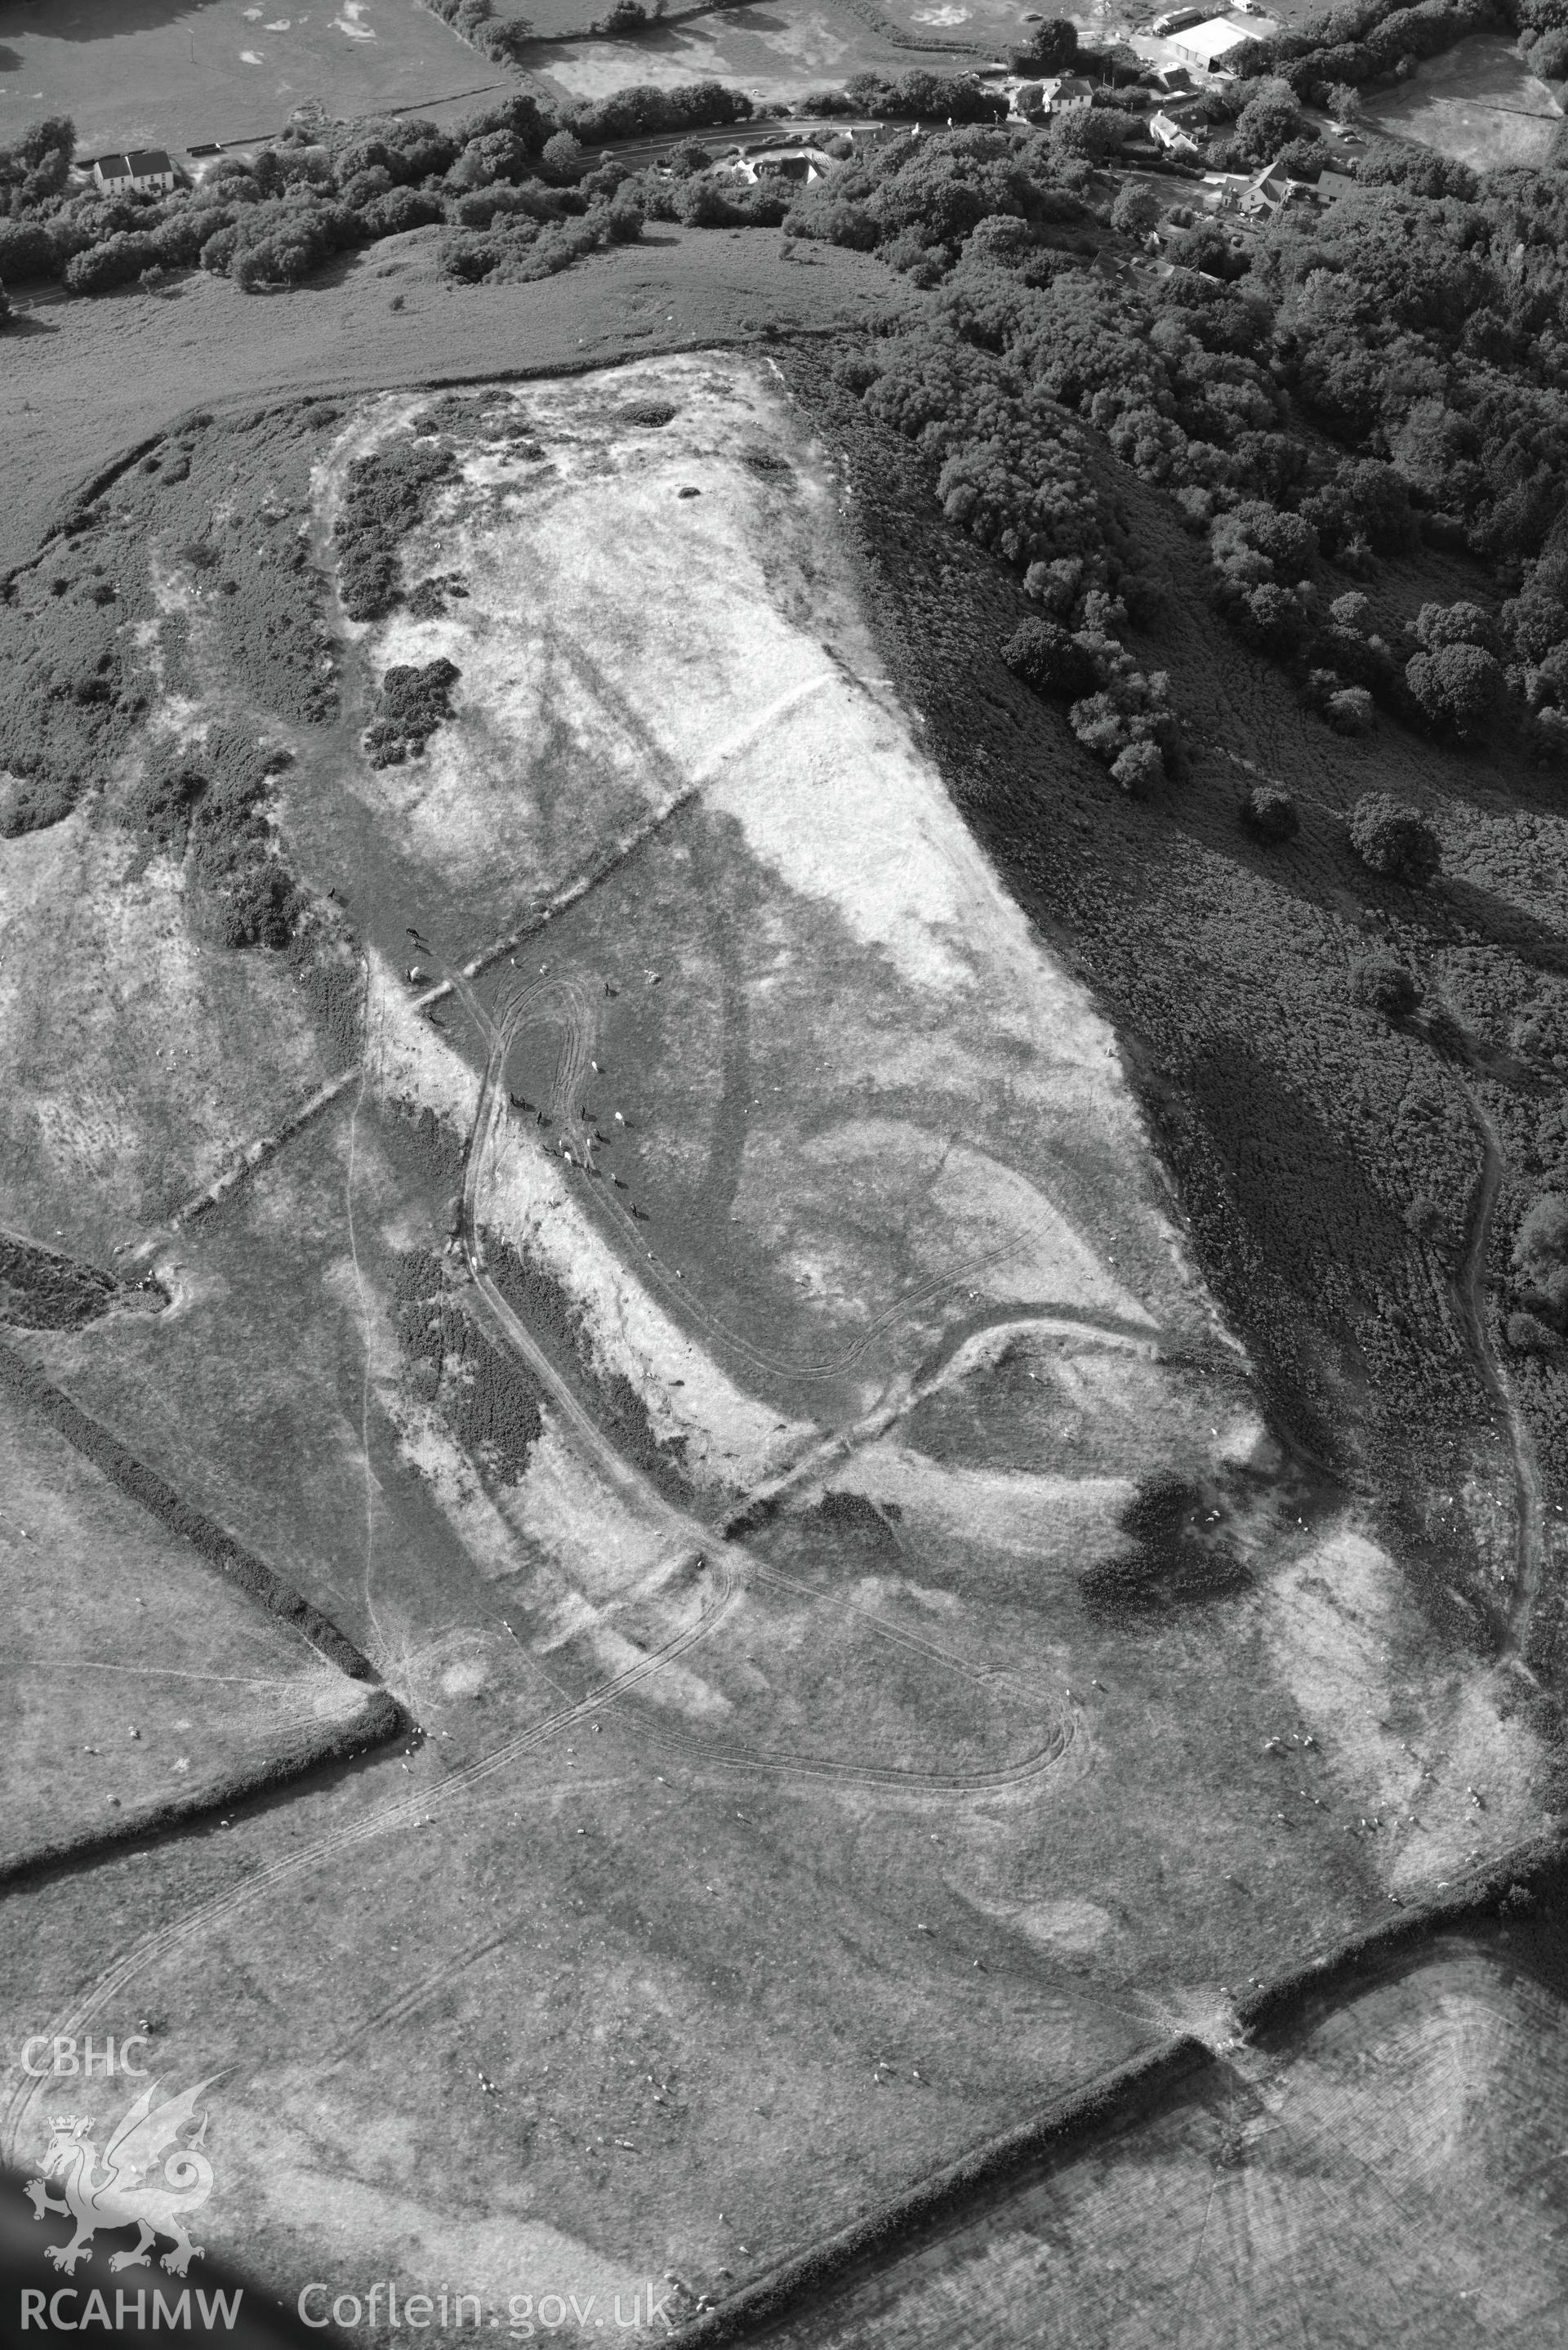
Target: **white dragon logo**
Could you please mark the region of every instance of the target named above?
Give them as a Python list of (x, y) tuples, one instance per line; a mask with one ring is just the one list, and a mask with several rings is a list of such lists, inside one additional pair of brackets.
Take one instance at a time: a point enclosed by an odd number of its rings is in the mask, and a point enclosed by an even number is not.
[[(149, 2253), (160, 2235), (173, 2237), (172, 2249), (161, 2257), (161, 2267), (176, 2275), (185, 2275), (191, 2258), (202, 2256), (203, 2248), (191, 2241), (185, 2218), (207, 2201), (214, 2178), (203, 2147), (208, 2116), (203, 2109), (195, 2136), (182, 2145), (178, 2134), (194, 2116), (196, 2102), (215, 2075), (154, 2107), (158, 2084), (151, 2081), (117, 2125), (101, 2158), (105, 2178), (93, 2184), (99, 2158), (88, 2130), (90, 2116), (54, 2116), (40, 2177), (27, 2182), (24, 2190), (40, 2221), (49, 2213), (71, 2216), (76, 2232), (68, 2244), (45, 2246), (46, 2257), (68, 2275), (89, 2251), (90, 2239), (99, 2227), (111, 2230), (135, 2225), (140, 2233), (135, 2248), (110, 2256), (109, 2271), (150, 2265)], [(161, 2171), (162, 2184), (142, 2182), (171, 2147)], [(53, 2178), (62, 2185), (63, 2198), (50, 2197), (46, 2182)]]

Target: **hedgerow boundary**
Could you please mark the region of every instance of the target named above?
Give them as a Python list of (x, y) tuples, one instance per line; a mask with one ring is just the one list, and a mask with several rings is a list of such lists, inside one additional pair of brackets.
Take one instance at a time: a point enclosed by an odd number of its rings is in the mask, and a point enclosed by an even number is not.
[[(692, 5), (670, 8), (657, 19), (650, 16), (646, 26), (609, 33), (595, 26), (563, 31), (531, 34), (526, 42), (520, 42), (513, 68), (528, 87), (535, 87), (553, 100), (555, 94), (537, 77), (537, 69), (526, 61), (531, 51), (611, 40), (625, 45), (633, 58), (645, 35), (674, 30), (708, 16), (727, 16), (736, 7), (737, 0), (692, 0)], [(888, 44), (920, 55), (991, 56), (991, 48), (979, 43), (936, 37), (919, 39), (877, 8), (874, 0), (832, 0)], [(418, 103), (384, 110), (387, 114), (421, 111)], [(461, 26), (453, 24), (448, 27), (475, 47)]]
[(928, 41), (918, 40), (877, 6), (874, 0), (838, 0), (838, 4), (872, 31), (893, 46), (922, 53), (978, 57), (990, 57), (994, 52), (988, 47), (978, 43), (934, 38)]
[[(988, 2200), (1021, 2188), (1053, 2164), (1074, 2160), (1096, 2145), (1125, 2135), (1186, 2087), (1222, 2070), (1221, 2060), (1192, 2035), (1178, 2035), (1129, 2060), (1031, 2118), (982, 2142), (860, 2220), (814, 2244), (680, 2327), (678, 2340), (696, 2350), (766, 2338), (773, 2325), (818, 2306), (826, 2324), (835, 2294), (880, 2266), (977, 2218)], [(1299, 1969), (1235, 2004), (1241, 2029), (1278, 2032), (1304, 2022), (1313, 2005), (1369, 1984), (1444, 1933), (1475, 1929), (1523, 1898), (1568, 1898), (1568, 1838), (1523, 1846), (1436, 1898), (1303, 1962)]]
[(379, 1684), (374, 1667), (327, 1617), (213, 1518), (189, 1502), (34, 1365), (0, 1340), (0, 1386), (44, 1419), (116, 1487), (194, 1549), (225, 1579), (258, 1600), (269, 1614), (296, 1631), (320, 1655), (353, 1679)]
[(399, 1702), (383, 1688), (366, 1689), (363, 1704), (348, 1721), (333, 1726), (303, 1747), (230, 1774), (182, 1796), (171, 1796), (144, 1809), (124, 1813), (112, 1824), (98, 1825), (32, 1846), (0, 1862), (0, 1896), (67, 1871), (93, 1866), (117, 1851), (166, 1840), (221, 1814), (230, 1820), (243, 1807), (282, 1795), (296, 1796), (312, 1778), (372, 1752), (410, 1730), (410, 1724)]
[(860, 2267), (891, 2256), (965, 2217), (987, 2195), (1021, 2184), (1039, 2164), (1070, 2154), (1100, 2131), (1127, 2128), (1213, 2062), (1203, 2043), (1188, 2034), (1159, 2043), (1020, 2124), (978, 2145), (869, 2214), (814, 2244), (680, 2327), (676, 2339), (702, 2350), (763, 2335), (771, 2324), (849, 2281)]

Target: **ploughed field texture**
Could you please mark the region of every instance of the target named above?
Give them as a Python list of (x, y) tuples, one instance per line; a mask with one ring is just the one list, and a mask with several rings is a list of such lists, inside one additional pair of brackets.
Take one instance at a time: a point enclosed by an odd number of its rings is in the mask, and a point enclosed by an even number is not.
[[(855, 568), (862, 489), (768, 360), (697, 352), (579, 378), (193, 419), (16, 580), (7, 875), (13, 1071), (0, 1222), (79, 1263), (82, 1310), (16, 1316), (7, 1342), (69, 1444), (166, 1527), (188, 1526), (223, 1613), (197, 1645), (207, 1670), (260, 1680), (268, 1622), (296, 1626), (348, 1687), (378, 1676), (405, 1735), (228, 1820), (21, 1886), (5, 1904), (7, 2032), (126, 2032), (155, 2015), (161, 2076), (213, 2091), (211, 2233), (275, 2291), (398, 2275), (410, 2291), (630, 2295), (669, 2270), (688, 2314), (980, 2143), (1184, 2033), (1222, 2047), (1247, 1991), (1532, 1840), (1546, 1815), (1546, 1757), (1508, 1673), (1433, 1629), (1375, 1512), (1297, 1449), (1194, 1261), (1107, 1019), (1007, 890), (941, 779), (923, 683), (896, 684)], [(81, 1653), (195, 1670), (171, 1632), (159, 1655), (78, 1565)], [(278, 1752), (315, 1697), (314, 1665), (224, 1729)], [(36, 2164), (48, 2085), (21, 2082), (5, 2112), (5, 2156)], [(116, 1706), (61, 1714), (60, 1741), (134, 1743)], [(62, 1819), (104, 1794), (84, 1752), (49, 1781)], [(147, 1716), (161, 1754), (197, 1712)], [(116, 2085), (80, 2088), (104, 2122)]]

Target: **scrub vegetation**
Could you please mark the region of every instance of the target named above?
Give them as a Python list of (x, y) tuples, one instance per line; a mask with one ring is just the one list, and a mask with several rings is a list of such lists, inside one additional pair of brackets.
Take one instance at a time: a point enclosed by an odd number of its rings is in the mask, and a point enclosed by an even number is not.
[(112, 1274), (7, 1233), (0, 1232), (0, 1321), (32, 1329), (72, 1329), (96, 1319), (127, 1296), (138, 1305), (155, 1308), (166, 1302), (165, 1295), (151, 1274), (131, 1284), (121, 1284)]

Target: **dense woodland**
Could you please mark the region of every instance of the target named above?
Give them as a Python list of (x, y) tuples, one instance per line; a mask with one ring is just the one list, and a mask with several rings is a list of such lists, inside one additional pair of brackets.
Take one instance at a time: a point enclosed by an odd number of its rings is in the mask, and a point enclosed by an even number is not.
[[(1373, 1501), (1427, 1607), (1457, 1637), (1487, 1650), (1501, 1636), (1502, 1580), (1511, 1571), (1510, 1463), (1502, 1419), (1463, 1301), (1475, 1283), (1480, 1327), (1532, 1428), (1551, 1508), (1568, 1490), (1568, 1386), (1561, 1268), (1568, 1263), (1568, 949), (1553, 919), (1524, 911), (1567, 880), (1554, 773), (1524, 768), (1499, 746), (1423, 740), (1394, 719), (1369, 743), (1303, 718), (1292, 674), (1227, 635), (1204, 607), (1205, 547), (1152, 484), (1125, 493), (1128, 533), (1173, 591), (1148, 623), (1127, 630), (1143, 667), (1168, 671), (1186, 736), (1181, 780), (1137, 800), (1114, 787), (1061, 694), (1041, 696), (1026, 665), (1034, 627), (1019, 577), (919, 497), (919, 450), (889, 435), (852, 387), (804, 358), (785, 361), (793, 395), (835, 452), (888, 668), (919, 712), (949, 785), (1023, 904), (1109, 1011), (1206, 1272), (1252, 1355), (1275, 1426), (1307, 1473), (1322, 1463)], [(1527, 1656), (1543, 1676), (1567, 1657), (1561, 1543), (1532, 1616)], [(1369, 596), (1381, 616), (1413, 603), (1428, 569), (1451, 578), (1461, 564), (1419, 548), (1383, 564)], [(1502, 1185), (1489, 1227), (1480, 1223), (1489, 1124), (1497, 1138)], [(1113, 496), (1116, 466), (1087, 440), (1088, 481)], [(1554, 1740), (1559, 1714), (1543, 1700), (1539, 1726)]]

